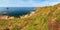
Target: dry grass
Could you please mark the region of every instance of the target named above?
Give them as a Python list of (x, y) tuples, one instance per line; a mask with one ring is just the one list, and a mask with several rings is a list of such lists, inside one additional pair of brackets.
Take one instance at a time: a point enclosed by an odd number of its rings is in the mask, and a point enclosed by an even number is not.
[[(15, 18), (15, 19), (0, 20), (0, 30), (7, 30), (7, 29), (10, 29), (10, 30), (60, 30), (60, 9), (59, 9), (60, 8), (60, 4), (54, 6), (48, 6), (48, 7), (38, 7), (38, 8), (36, 8), (36, 11), (33, 15), (24, 18)], [(59, 5), (59, 6), (58, 5)], [(59, 8), (58, 7), (59, 7)]]

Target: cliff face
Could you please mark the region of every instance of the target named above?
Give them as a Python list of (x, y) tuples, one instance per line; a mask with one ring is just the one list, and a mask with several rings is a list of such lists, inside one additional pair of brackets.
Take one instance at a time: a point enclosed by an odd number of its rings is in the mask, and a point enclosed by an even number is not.
[[(26, 15), (22, 18), (17, 19), (16, 17), (14, 20), (12, 20), (0, 21), (0, 29), (4, 29), (8, 28), (12, 30), (60, 30), (60, 4), (59, 4), (52, 6), (40, 7), (36, 7), (35, 10), (36, 10), (33, 14), (27, 15), (29, 16)], [(31, 15), (31, 16), (30, 17), (30, 15)], [(25, 17), (25, 18), (24, 19), (24, 17)]]
[[(28, 17), (25, 19), (22, 20), (28, 20), (31, 24), (31, 20), (32, 22), (34, 27), (33, 28), (35, 27), (36, 29), (34, 30), (60, 30), (60, 4), (59, 4), (52, 6), (40, 7), (35, 8), (36, 11), (35, 12), (32, 16)], [(37, 27), (38, 27), (38, 28), (37, 29)]]
[(36, 8), (36, 10), (37, 14), (43, 16), (44, 17), (43, 20), (44, 18), (43, 22), (46, 21), (48, 26), (49, 30), (60, 30), (60, 25), (59, 27), (60, 23), (59, 25), (60, 21), (60, 4), (57, 4), (57, 5), (44, 7)]

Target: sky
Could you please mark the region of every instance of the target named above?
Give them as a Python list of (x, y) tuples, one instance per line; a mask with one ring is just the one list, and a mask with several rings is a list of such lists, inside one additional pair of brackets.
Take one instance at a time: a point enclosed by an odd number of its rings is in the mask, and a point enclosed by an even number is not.
[(60, 3), (60, 0), (0, 0), (0, 7), (38, 7), (47, 6), (54, 5)]

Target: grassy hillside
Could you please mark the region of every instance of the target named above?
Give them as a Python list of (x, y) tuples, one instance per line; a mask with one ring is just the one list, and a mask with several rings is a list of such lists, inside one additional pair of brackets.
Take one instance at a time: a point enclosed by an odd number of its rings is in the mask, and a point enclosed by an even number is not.
[(0, 30), (9, 30), (7, 29), (14, 30), (60, 30), (59, 28), (60, 28), (59, 24), (60, 26), (60, 4), (56, 4), (58, 5), (51, 6), (41, 7), (37, 7), (35, 8), (36, 12), (30, 16), (30, 14), (28, 17), (22, 18), (9, 19), (5, 20), (0, 20)]

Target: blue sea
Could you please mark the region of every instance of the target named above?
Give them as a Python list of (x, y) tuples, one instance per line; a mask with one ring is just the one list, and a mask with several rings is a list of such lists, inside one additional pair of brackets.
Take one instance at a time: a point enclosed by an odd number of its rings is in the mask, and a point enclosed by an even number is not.
[[(36, 7), (0, 7), (0, 15), (5, 15), (12, 16), (18, 16), (16, 17), (28, 14), (32, 11), (36, 11), (33, 9)], [(5, 13), (6, 14), (4, 14), (4, 13)]]

